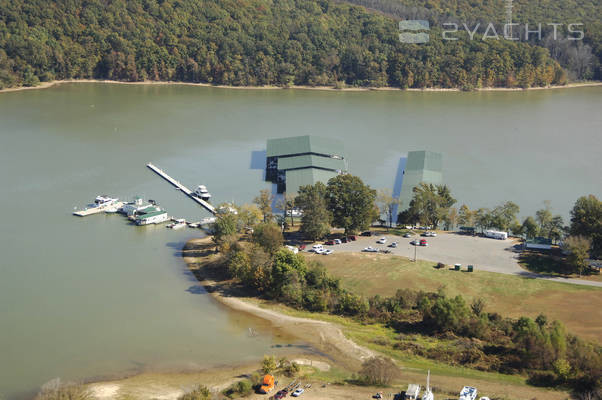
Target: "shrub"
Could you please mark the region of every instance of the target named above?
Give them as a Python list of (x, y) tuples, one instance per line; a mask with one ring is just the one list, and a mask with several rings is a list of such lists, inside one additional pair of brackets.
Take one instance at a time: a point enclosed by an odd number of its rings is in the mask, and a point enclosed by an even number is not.
[(269, 356), (265, 355), (263, 360), (262, 363), (262, 367), (261, 367), (264, 374), (269, 374), (273, 372), (277, 368), (277, 364), (276, 360), (274, 356)]
[(235, 383), (223, 392), (224, 395), (230, 398), (239, 397), (245, 397), (251, 394), (253, 390), (253, 386), (252, 382), (248, 379), (244, 379)]
[(397, 378), (401, 375), (401, 371), (391, 359), (382, 357), (373, 357), (363, 363), (360, 373), (364, 382), (375, 385), (387, 385)]
[(190, 392), (186, 393), (178, 398), (180, 399), (178, 400), (206, 400), (210, 399), (211, 394), (208, 388), (202, 385), (199, 385), (194, 389)]
[(62, 383), (60, 379), (56, 378), (48, 382), (41, 387), (41, 391), (36, 395), (35, 400), (84, 400), (91, 399), (91, 397), (87, 390), (82, 385), (75, 383)]
[(292, 377), (296, 376), (299, 372), (300, 370), (300, 366), (296, 362), (292, 362), (290, 363), (284, 367), (284, 374), (288, 377)]

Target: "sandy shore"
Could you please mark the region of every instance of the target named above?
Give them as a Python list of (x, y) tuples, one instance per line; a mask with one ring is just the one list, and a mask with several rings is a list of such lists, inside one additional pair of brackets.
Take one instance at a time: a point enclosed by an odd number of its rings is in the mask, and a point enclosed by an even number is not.
[[(80, 79), (72, 80), (60, 80), (48, 82), (44, 82), (37, 86), (33, 87), (18, 87), (1, 89), (0, 93), (21, 91), (28, 90), (43, 89), (66, 83), (103, 83), (129, 85), (175, 85), (207, 87), (242, 90), (283, 90), (287, 89), (329, 91), (349, 91), (353, 92), (376, 91), (398, 91), (421, 92), (459, 92), (463, 90), (456, 88), (425, 88), (421, 89), (415, 88), (402, 89), (394, 87), (351, 87), (339, 89), (328, 86), (292, 86), (288, 87), (274, 86), (238, 86), (216, 85), (205, 83), (178, 82), (176, 81), (153, 81), (129, 82), (110, 80)], [(602, 82), (583, 82), (579, 83), (570, 83), (566, 85), (559, 86), (533, 87), (527, 89), (517, 88), (509, 88), (491, 87), (475, 89), (475, 91), (481, 91), (485, 92), (494, 91), (514, 91), (537, 90), (564, 89), (598, 86), (602, 86)]]

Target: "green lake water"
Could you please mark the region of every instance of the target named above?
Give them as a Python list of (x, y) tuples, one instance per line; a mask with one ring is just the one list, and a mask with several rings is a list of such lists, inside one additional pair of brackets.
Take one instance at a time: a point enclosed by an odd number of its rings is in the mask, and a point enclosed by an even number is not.
[[(97, 215), (79, 219), (70, 215), (74, 207), (85, 204), (101, 193), (126, 198), (138, 195), (157, 200), (172, 215), (195, 220), (209, 215), (144, 167), (150, 160), (190, 187), (205, 183), (216, 201), (250, 202), (260, 189), (268, 187), (262, 180), (261, 155), (267, 138), (311, 134), (343, 139), (350, 170), (375, 188), (393, 188), (400, 157), (408, 151), (425, 149), (444, 153), (444, 178), (461, 205), (492, 207), (508, 199), (520, 204), (523, 216), (532, 213), (550, 199), (554, 211), (566, 217), (577, 196), (591, 193), (602, 197), (602, 88), (518, 92), (438, 93), (400, 92), (335, 92), (288, 90), (237, 90), (182, 86), (131, 86), (107, 84), (66, 84), (48, 89), (0, 94), (0, 227), (0, 397), (15, 398), (25, 396), (50, 379), (60, 377), (67, 380), (116, 375), (143, 370), (195, 368), (254, 359), (275, 350), (272, 346), (289, 342), (253, 319), (225, 310), (203, 292), (177, 255), (184, 242), (200, 233), (189, 229), (174, 231), (159, 227), (133, 227), (118, 215)], [(260, 329), (261, 335), (249, 337), (248, 328)]]

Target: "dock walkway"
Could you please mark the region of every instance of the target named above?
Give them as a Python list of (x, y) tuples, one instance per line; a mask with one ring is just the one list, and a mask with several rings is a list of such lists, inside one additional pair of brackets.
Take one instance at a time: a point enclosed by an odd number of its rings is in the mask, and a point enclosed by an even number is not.
[(104, 212), (105, 212), (110, 209), (118, 209), (122, 207), (125, 203), (123, 202), (117, 202), (107, 206), (89, 207), (79, 210), (73, 212), (73, 215), (81, 217), (83, 217)]
[(193, 200), (210, 212), (216, 216), (217, 211), (215, 207), (206, 201), (194, 195), (193, 192), (184, 185), (170, 176), (164, 171), (153, 164), (148, 162), (147, 167), (171, 184), (180, 190)]

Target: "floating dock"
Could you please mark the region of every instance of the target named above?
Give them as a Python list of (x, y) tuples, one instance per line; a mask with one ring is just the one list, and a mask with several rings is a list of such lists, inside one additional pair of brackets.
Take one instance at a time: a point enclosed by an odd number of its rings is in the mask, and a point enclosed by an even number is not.
[(104, 212), (110, 209), (118, 209), (122, 207), (125, 203), (123, 202), (117, 202), (107, 206), (103, 206), (95, 207), (85, 208), (81, 210), (74, 211), (73, 214), (74, 215), (81, 217), (83, 217)]
[(217, 211), (215, 207), (206, 201), (194, 195), (192, 191), (178, 181), (169, 176), (166, 172), (151, 163), (147, 163), (147, 167), (171, 184), (180, 190), (197, 203), (216, 216)]

